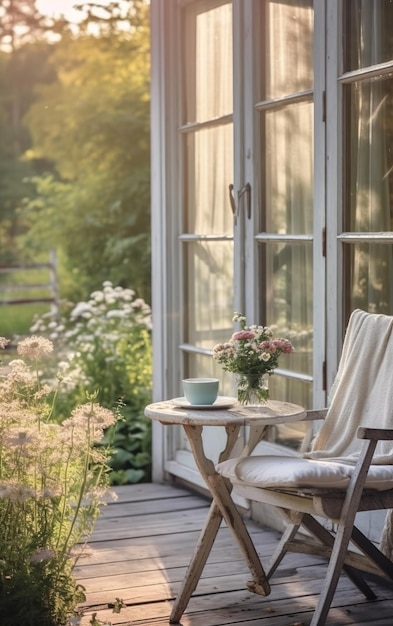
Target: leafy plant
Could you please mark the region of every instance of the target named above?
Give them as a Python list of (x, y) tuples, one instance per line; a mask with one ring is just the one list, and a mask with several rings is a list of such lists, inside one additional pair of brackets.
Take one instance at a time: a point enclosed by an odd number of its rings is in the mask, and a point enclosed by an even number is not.
[(102, 290), (94, 291), (87, 302), (80, 302), (63, 310), (59, 320), (54, 319), (51, 313), (46, 314), (36, 321), (31, 331), (48, 337), (55, 343), (58, 356), (62, 361), (62, 376), (68, 388), (66, 394), (60, 395), (58, 402), (61, 412), (70, 408), (70, 403), (75, 404), (82, 401), (87, 388), (91, 394), (97, 392), (100, 403), (111, 410), (117, 407), (123, 419), (118, 421), (115, 428), (106, 432), (102, 445), (112, 444), (113, 453), (109, 463), (112, 469), (110, 480), (112, 484), (126, 484), (149, 480), (151, 461), (151, 422), (144, 417), (143, 409), (151, 400), (152, 355), (151, 348), (151, 310), (144, 300), (137, 298), (133, 290), (113, 286), (111, 282), (105, 281)]
[[(10, 362), (0, 379), (0, 623), (5, 626), (64, 626), (77, 613), (76, 606), (84, 597), (84, 592), (73, 577), (73, 569), (78, 560), (87, 553), (86, 541), (92, 530), (107, 491), (110, 445), (95, 445), (102, 440), (104, 431), (116, 422), (115, 413), (95, 402), (94, 394), (89, 396), (88, 401), (75, 407), (67, 417), (56, 423), (52, 420), (61, 383), (57, 381), (54, 388), (42, 382), (40, 371), (44, 359), (50, 358), (53, 351), (53, 343), (47, 338), (32, 336), (21, 341), (16, 348), (20, 357)], [(8, 341), (1, 336), (0, 347), (5, 348)]]

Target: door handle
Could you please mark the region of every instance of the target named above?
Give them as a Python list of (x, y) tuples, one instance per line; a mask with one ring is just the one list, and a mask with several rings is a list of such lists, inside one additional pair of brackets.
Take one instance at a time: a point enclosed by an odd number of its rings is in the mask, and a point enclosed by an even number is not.
[(242, 198), (245, 197), (245, 201), (246, 215), (249, 220), (251, 217), (251, 187), (250, 183), (246, 183), (237, 193), (237, 199), (235, 196), (234, 187), (233, 183), (229, 185), (229, 195), (231, 208), (234, 218), (236, 225), (237, 219), (240, 213), (240, 207)]

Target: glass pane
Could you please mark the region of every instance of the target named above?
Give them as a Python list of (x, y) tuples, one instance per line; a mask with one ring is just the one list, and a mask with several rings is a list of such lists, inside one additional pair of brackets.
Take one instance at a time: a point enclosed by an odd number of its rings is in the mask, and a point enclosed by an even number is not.
[(262, 99), (267, 100), (312, 89), (313, 85), (313, 4), (312, 0), (286, 0), (286, 2), (278, 1), (265, 2), (266, 9), (263, 18), (262, 31), (265, 32), (264, 39), (265, 45), (262, 54), (265, 60), (264, 65), (265, 76), (262, 82), (265, 86)]
[(295, 348), (295, 352), (284, 357), (280, 363), (280, 368), (312, 375), (313, 323), (313, 288), (312, 259), (313, 251), (312, 242), (304, 243), (272, 243), (260, 245), (260, 260), (266, 286), (266, 324), (275, 328), (275, 335), (290, 339)]
[(376, 0), (372, 1), (356, 0), (345, 0), (343, 4), (344, 16), (344, 31), (346, 35), (343, 40), (346, 45), (344, 52), (344, 71), (351, 71), (388, 61), (393, 59), (393, 40), (392, 36), (393, 26), (393, 2), (389, 0)]
[[(269, 379), (269, 389), (273, 398), (285, 398), (286, 401), (293, 402), (307, 408), (312, 408), (312, 383), (308, 383), (296, 380), (292, 380), (275, 374)], [(302, 443), (307, 432), (311, 425), (304, 422), (296, 422), (277, 426), (270, 431), (270, 440), (274, 440), (275, 442), (297, 450)]]
[(266, 147), (265, 154), (265, 201), (266, 231), (274, 233), (299, 234), (312, 234), (313, 230), (313, 106), (311, 101), (291, 105), (278, 109), (271, 110), (265, 113), (265, 135), (262, 139)]
[[(276, 373), (269, 378), (269, 389), (273, 398), (284, 398), (289, 402), (293, 402), (309, 409), (312, 405), (312, 383), (305, 382), (293, 379), (289, 379)], [(312, 369), (312, 354), (309, 355), (311, 366)], [(296, 429), (300, 424), (296, 422)]]
[(185, 357), (186, 363), (186, 369), (189, 377), (214, 377), (220, 379), (219, 390), (219, 395), (232, 396), (234, 395), (233, 377), (232, 374), (225, 372), (220, 364), (218, 364), (211, 356), (207, 356), (195, 353), (186, 353)]
[(193, 132), (187, 133), (185, 141), (186, 145), (186, 181), (185, 185), (186, 205), (184, 232), (194, 234), (209, 234), (232, 235), (233, 229), (233, 218), (230, 207), (228, 188), (233, 179), (233, 129), (232, 124), (228, 124)]
[[(185, 353), (185, 364), (184, 371), (187, 371), (189, 377), (214, 377), (220, 379), (219, 388), (219, 395), (224, 396), (234, 396), (234, 389), (232, 383), (232, 375), (224, 371), (211, 356), (207, 356), (194, 353)], [(224, 428), (208, 427), (203, 427), (203, 435), (204, 448), (206, 455), (217, 463), (219, 452), (225, 448), (226, 442), (226, 434)], [(189, 442), (182, 429), (179, 435), (178, 447), (191, 450)], [(229, 334), (233, 331), (230, 329)]]
[(217, 241), (207, 242), (185, 243), (185, 267), (184, 304), (188, 326), (185, 330), (185, 342), (203, 348), (212, 349), (216, 343), (226, 340), (232, 332), (233, 298), (233, 242), (221, 242)]
[(373, 244), (361, 243), (354, 245), (345, 245), (345, 267), (348, 284), (345, 290), (347, 296), (346, 311), (349, 312), (357, 308), (370, 312), (393, 315), (393, 285), (389, 277), (393, 276), (393, 244), (385, 244), (377, 243)]
[(185, 109), (183, 123), (202, 122), (232, 113), (232, 6), (230, 2), (204, 1), (194, 3), (184, 10), (184, 80), (186, 88)]
[(345, 135), (347, 160), (345, 216), (344, 227), (346, 231), (372, 232), (393, 231), (393, 80), (389, 78), (378, 80), (357, 82), (345, 88)]

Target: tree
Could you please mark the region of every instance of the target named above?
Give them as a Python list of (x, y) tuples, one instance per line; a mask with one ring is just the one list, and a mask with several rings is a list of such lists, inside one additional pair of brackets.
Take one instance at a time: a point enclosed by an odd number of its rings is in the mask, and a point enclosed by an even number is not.
[(54, 172), (34, 179), (38, 194), (37, 199), (27, 203), (27, 215), (31, 225), (30, 241), (60, 246), (67, 256), (69, 267), (84, 290), (93, 290), (105, 280), (133, 287), (149, 302), (150, 298), (149, 127), (149, 49), (148, 8), (143, 2), (128, 3), (130, 11), (138, 7), (138, 14), (128, 31), (114, 29), (112, 23), (107, 33), (97, 36), (81, 34), (76, 38), (67, 33), (57, 46), (52, 60), (58, 81), (39, 87), (37, 100), (25, 118), (33, 140), (31, 157), (35, 159), (52, 159)]
[(18, 209), (24, 197), (33, 191), (27, 182), (33, 173), (32, 164), (23, 159), (24, 152), (31, 145), (27, 130), (22, 126), (22, 119), (34, 97), (34, 85), (39, 81), (51, 80), (50, 71), (47, 61), (52, 47), (42, 38), (54, 25), (53, 21), (40, 14), (35, 5), (35, 0), (0, 0), (0, 169), (0, 261), (9, 262), (17, 258), (20, 252), (18, 248), (18, 236), (23, 229)]
[(14, 156), (19, 157), (21, 148), (20, 133), (21, 107), (20, 94), (21, 84), (19, 80), (19, 66), (17, 52), (25, 42), (31, 42), (38, 37), (42, 37), (42, 34), (53, 24), (38, 11), (35, 4), (35, 0), (0, 0), (0, 40), (1, 48), (9, 52), (9, 76), (12, 99), (12, 119)]
[[(46, 42), (26, 43), (12, 54), (0, 51), (0, 213), (0, 261), (9, 262), (17, 259), (21, 252), (17, 237), (23, 232), (25, 225), (19, 210), (25, 197), (34, 194), (34, 186), (29, 182), (32, 176), (42, 171), (44, 164), (38, 160), (34, 162), (25, 159), (24, 154), (30, 147), (30, 135), (19, 119), (24, 116), (34, 100), (34, 89), (37, 82), (47, 82), (55, 79), (54, 68), (47, 63), (53, 48)], [(14, 113), (16, 107), (19, 114)], [(17, 92), (17, 104), (15, 99)]]

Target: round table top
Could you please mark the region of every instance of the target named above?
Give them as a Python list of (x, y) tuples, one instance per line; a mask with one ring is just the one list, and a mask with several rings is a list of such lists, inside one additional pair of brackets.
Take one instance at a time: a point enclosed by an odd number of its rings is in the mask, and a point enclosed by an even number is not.
[(219, 408), (220, 396), (217, 402), (217, 406), (211, 405), (205, 408), (188, 406), (179, 406), (179, 398), (146, 405), (144, 412), (146, 417), (164, 424), (177, 424), (211, 426), (224, 426), (232, 424), (251, 425), (270, 425), (298, 421), (305, 417), (307, 411), (301, 406), (286, 402), (271, 400), (257, 407), (242, 406), (235, 398), (225, 398), (226, 402), (220, 402), (223, 406)]

